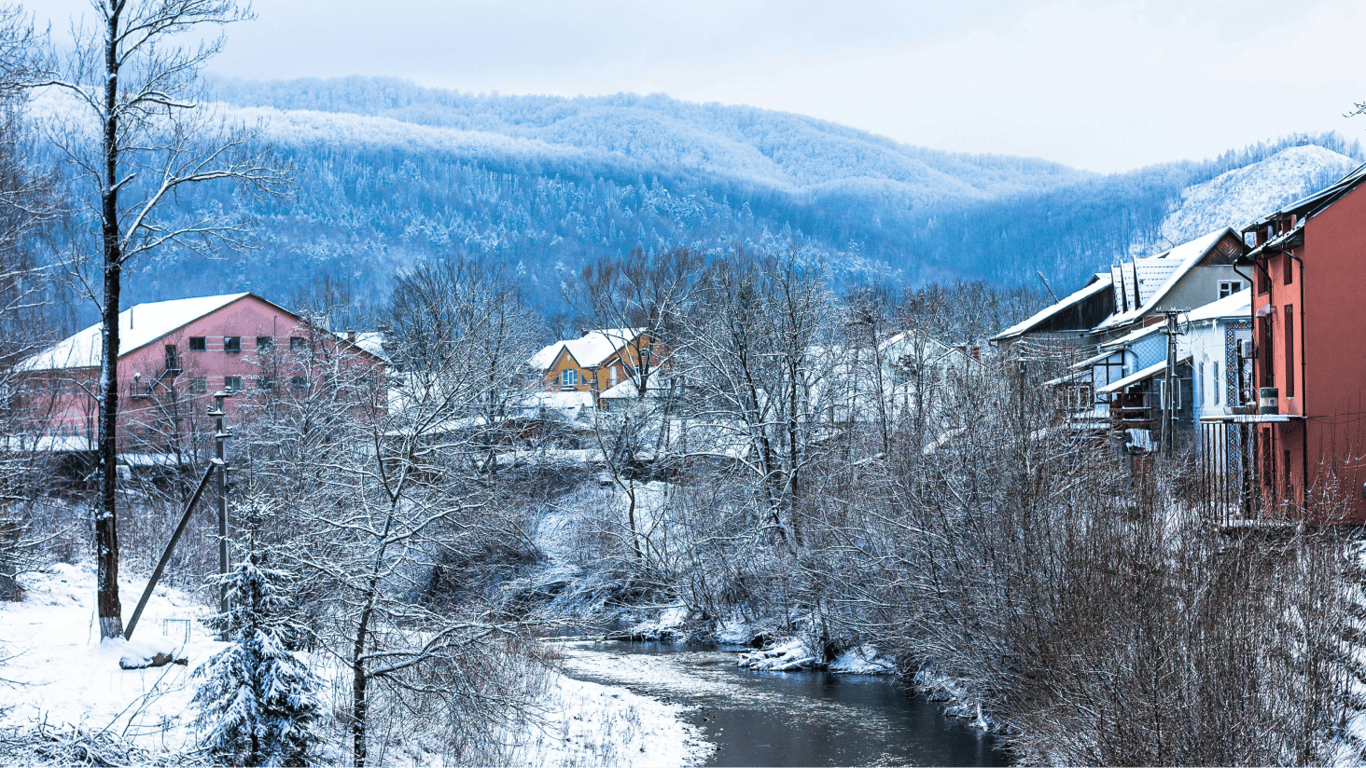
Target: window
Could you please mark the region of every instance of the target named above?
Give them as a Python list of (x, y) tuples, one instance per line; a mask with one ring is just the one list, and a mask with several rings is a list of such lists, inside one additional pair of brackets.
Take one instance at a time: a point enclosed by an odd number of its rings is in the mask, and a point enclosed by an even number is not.
[(1205, 388), (1205, 366), (1203, 362), (1198, 364), (1199, 379), (1201, 386), (1200, 404), (1208, 404), (1208, 394)]
[(206, 351), (206, 341), (205, 337), (189, 337), (189, 351)]
[(561, 372), (561, 388), (574, 388), (577, 382), (577, 372), (571, 369), (567, 369)]
[(292, 391), (306, 391), (308, 388), (308, 382), (306, 377), (300, 376), (295, 376), (290, 378), (290, 386)]
[(1242, 290), (1242, 286), (1241, 281), (1219, 281), (1218, 297), (1222, 299), (1227, 297)]
[(609, 386), (614, 387), (618, 384), (618, 370), (616, 366), (611, 366), (609, 376)]
[(300, 351), (305, 349), (305, 338), (296, 336), (290, 338), (290, 351)]
[(1269, 276), (1263, 269), (1254, 267), (1255, 271), (1255, 278), (1257, 286), (1257, 294), (1262, 295), (1269, 293), (1269, 285), (1270, 281)]
[(203, 377), (191, 377), (189, 380), (189, 391), (192, 393), (202, 394), (207, 392), (207, 379)]
[(241, 349), (241, 337), (224, 337), (223, 341), (225, 353), (240, 353)]
[(274, 390), (276, 385), (274, 377), (266, 376), (256, 378), (256, 385), (258, 390)]
[(225, 391), (234, 392), (242, 390), (242, 381), (240, 376), (224, 376), (224, 387)]
[(273, 352), (274, 346), (274, 338), (270, 336), (258, 336), (256, 339), (256, 348), (259, 353), (268, 353)]
[(1213, 403), (1218, 406), (1221, 402), (1221, 395), (1222, 387), (1219, 373), (1220, 367), (1217, 361), (1213, 363)]
[(1295, 397), (1294, 350), (1294, 324), (1293, 305), (1286, 304), (1284, 308), (1284, 325), (1285, 329), (1284, 348), (1285, 372), (1285, 390), (1284, 397)]
[[(1261, 382), (1256, 386), (1261, 387), (1276, 387), (1272, 353), (1272, 333), (1268, 315), (1256, 321), (1260, 323), (1259, 334), (1258, 354), (1261, 359)], [(1255, 389), (1251, 394), (1256, 395)]]
[(1281, 257), (1283, 264), (1283, 281), (1285, 285), (1291, 285), (1293, 282), (1293, 260), (1289, 253), (1283, 253)]

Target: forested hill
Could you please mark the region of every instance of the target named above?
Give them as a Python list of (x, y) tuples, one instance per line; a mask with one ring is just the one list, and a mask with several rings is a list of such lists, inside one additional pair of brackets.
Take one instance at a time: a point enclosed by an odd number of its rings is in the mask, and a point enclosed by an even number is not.
[[(269, 82), (211, 79), (208, 87), (230, 118), (265, 121), (267, 136), (299, 171), (297, 200), (287, 205), (248, 201), (267, 243), (265, 249), (207, 265), (198, 257), (165, 257), (143, 265), (125, 293), (130, 301), (246, 289), (285, 300), (324, 276), (350, 287), (357, 300), (383, 300), (396, 272), (425, 260), (464, 254), (490, 254), (516, 265), (543, 306), (558, 306), (562, 279), (597, 255), (674, 246), (778, 248), (800, 243), (829, 262), (843, 279), (893, 279), (906, 284), (963, 277), (1010, 283), (1033, 281), (1036, 269), (1065, 286), (1126, 252), (1161, 242), (1162, 223), (1192, 201), (1191, 189), (1228, 172), (1252, 166), (1290, 147), (1313, 145), (1330, 150), (1299, 166), (1284, 164), (1273, 178), (1258, 178), (1266, 193), (1255, 200), (1289, 198), (1330, 175), (1362, 150), (1335, 135), (1293, 137), (1228, 153), (1215, 160), (1162, 165), (1105, 177), (1037, 159), (948, 153), (919, 148), (813, 118), (752, 108), (680, 102), (661, 95), (564, 98), (462, 94), (385, 79), (357, 78)], [(194, 207), (235, 205), (221, 192), (198, 193), (181, 204)]]

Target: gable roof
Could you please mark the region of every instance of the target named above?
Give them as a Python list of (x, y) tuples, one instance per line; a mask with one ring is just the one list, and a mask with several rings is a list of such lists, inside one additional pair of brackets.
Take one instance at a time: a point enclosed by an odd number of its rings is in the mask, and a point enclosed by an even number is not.
[(1225, 236), (1238, 237), (1231, 227), (1224, 227), (1151, 257), (1135, 260), (1135, 264), (1139, 263), (1156, 268), (1153, 272), (1162, 282), (1154, 289), (1150, 286), (1138, 286), (1139, 306), (1124, 312), (1117, 312), (1097, 326), (1096, 331), (1110, 330), (1137, 320), (1151, 311), (1185, 276), (1189, 271), (1203, 260)]
[[(125, 356), (211, 313), (253, 294), (248, 292), (222, 295), (181, 299), (135, 305), (119, 313), (119, 357)], [(16, 367), (20, 370), (31, 371), (99, 367), (102, 350), (102, 323), (97, 323), (55, 344), (48, 349), (23, 361)], [(295, 314), (259, 297), (254, 297), (296, 318)]]
[(547, 370), (554, 364), (562, 349), (566, 350), (580, 366), (591, 367), (600, 365), (639, 336), (643, 332), (643, 328), (596, 329), (588, 332), (578, 339), (558, 341), (543, 348), (528, 360), (528, 366), (540, 370)]
[(1108, 273), (1096, 273), (1086, 286), (1038, 312), (1021, 322), (1004, 330), (991, 339), (997, 341), (1019, 336), (1064, 311), (1101, 292), (1111, 288), (1112, 276)]

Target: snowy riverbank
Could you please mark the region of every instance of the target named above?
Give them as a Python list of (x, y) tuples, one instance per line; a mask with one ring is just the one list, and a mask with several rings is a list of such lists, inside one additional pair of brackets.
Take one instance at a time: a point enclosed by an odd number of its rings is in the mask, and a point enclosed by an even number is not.
[[(201, 622), (211, 612), (197, 596), (166, 586), (158, 587), (141, 619), (132, 643), (99, 641), (94, 615), (94, 574), (92, 566), (59, 564), (23, 577), (24, 600), (0, 604), (0, 702), (0, 733), (12, 738), (42, 727), (49, 733), (69, 733), (75, 729), (113, 739), (124, 746), (143, 750), (151, 760), (184, 762), (195, 748), (191, 702), (198, 680), (191, 678), (193, 671), (221, 647)], [(540, 722), (523, 733), (509, 734), (515, 764), (546, 766), (684, 766), (700, 764), (711, 750), (696, 728), (683, 721), (683, 708), (619, 688), (575, 680), (556, 673), (540, 706)], [(149, 650), (168, 650), (189, 664), (138, 670), (121, 670), (118, 660), (126, 654), (140, 655)], [(389, 763), (439, 763), (439, 756), (414, 743), (388, 749)], [(129, 616), (144, 581), (125, 577), (121, 598)], [(42, 760), (38, 753), (18, 754), (19, 763)], [(345, 763), (339, 751), (328, 755)], [(327, 669), (321, 677), (334, 679)]]

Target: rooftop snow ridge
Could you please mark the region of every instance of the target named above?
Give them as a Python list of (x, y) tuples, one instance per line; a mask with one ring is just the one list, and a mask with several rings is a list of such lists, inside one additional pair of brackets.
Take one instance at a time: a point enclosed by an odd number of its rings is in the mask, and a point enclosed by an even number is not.
[[(135, 305), (119, 313), (119, 357), (124, 356), (189, 323), (251, 294), (247, 292), (221, 295), (180, 299)], [(96, 323), (19, 364), (17, 369), (32, 371), (98, 367), (102, 351), (102, 323)]]

